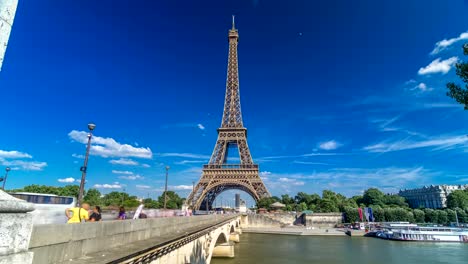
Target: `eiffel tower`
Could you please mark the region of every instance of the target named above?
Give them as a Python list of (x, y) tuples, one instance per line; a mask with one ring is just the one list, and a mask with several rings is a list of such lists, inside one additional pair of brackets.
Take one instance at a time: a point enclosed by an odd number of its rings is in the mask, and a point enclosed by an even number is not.
[[(243, 125), (240, 101), (239, 86), (238, 63), (237, 49), (239, 37), (238, 31), (235, 26), (233, 15), (232, 27), (229, 31), (229, 49), (226, 90), (223, 117), (221, 126), (218, 130), (218, 138), (211, 157), (209, 163), (203, 166), (202, 176), (187, 200), (187, 205), (197, 210), (210, 210), (215, 199), (221, 192), (231, 189), (236, 189), (244, 191), (250, 195), (257, 201), (261, 198), (270, 196), (268, 190), (259, 176), (259, 166), (253, 162), (247, 142), (247, 130)], [(238, 148), (240, 164), (227, 164), (228, 155), (228, 151), (234, 148)]]

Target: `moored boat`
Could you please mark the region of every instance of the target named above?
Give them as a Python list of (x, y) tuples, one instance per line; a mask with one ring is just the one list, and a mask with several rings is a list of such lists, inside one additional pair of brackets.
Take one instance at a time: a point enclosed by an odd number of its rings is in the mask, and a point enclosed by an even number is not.
[(468, 230), (466, 229), (455, 228), (445, 227), (427, 227), (413, 226), (400, 229), (388, 229), (377, 233), (376, 237), (393, 240), (404, 241), (436, 242), (455, 242), (468, 243)]

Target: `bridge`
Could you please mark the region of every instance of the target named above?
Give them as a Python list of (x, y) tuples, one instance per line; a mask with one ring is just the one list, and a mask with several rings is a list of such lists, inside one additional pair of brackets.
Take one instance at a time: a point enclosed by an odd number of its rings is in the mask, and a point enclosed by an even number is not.
[(241, 215), (208, 215), (196, 216), (138, 219), (134, 220), (93, 222), (74, 224), (62, 224), (32, 225), (32, 217), (29, 212), (34, 211), (34, 205), (13, 197), (0, 190), (0, 264), (7, 263), (71, 263), (75, 264), (90, 263), (210, 263), (212, 258), (219, 257), (234, 257), (234, 243), (240, 242), (243, 227), (248, 225), (250, 216), (254, 222), (255, 216)]

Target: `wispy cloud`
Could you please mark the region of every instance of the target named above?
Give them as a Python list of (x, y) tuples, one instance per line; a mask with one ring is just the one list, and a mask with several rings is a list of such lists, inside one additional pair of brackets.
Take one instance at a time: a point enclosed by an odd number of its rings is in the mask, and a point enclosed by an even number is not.
[(121, 175), (123, 176), (118, 176), (119, 179), (130, 180), (140, 180), (145, 178), (139, 175), (125, 175), (127, 176)]
[(191, 185), (176, 185), (174, 186), (168, 186), (168, 189), (175, 190), (192, 190), (193, 186)]
[(84, 155), (76, 154), (72, 154), (72, 157), (79, 159), (83, 159), (86, 157)]
[[(92, 145), (90, 151), (91, 154), (107, 158), (108, 157), (127, 157), (144, 158), (148, 159), (152, 158), (152, 152), (150, 148), (140, 148), (127, 144), (122, 144), (118, 142), (112, 138), (105, 138), (97, 136), (93, 136), (92, 141)], [(83, 144), (87, 144), (88, 138), (88, 133), (84, 131), (79, 131), (73, 130), (67, 135), (73, 140), (79, 142)]]
[(152, 167), (148, 164), (142, 164), (141, 166), (144, 168), (149, 168)]
[(202, 164), (200, 163), (205, 163), (208, 161), (206, 160), (183, 160), (181, 161), (175, 162), (173, 163), (179, 165), (190, 164), (197, 163)]
[(434, 48), (432, 52), (431, 51), (431, 55), (435, 55), (446, 49), (455, 43), (462, 40), (468, 40), (468, 31), (463, 33), (462, 33), (457, 37), (448, 39), (444, 39), (436, 43)]
[(7, 160), (3, 158), (0, 158), (0, 165), (7, 166), (11, 167), (12, 170), (16, 170), (35, 171), (41, 171), (47, 166), (46, 162), (31, 161), (15, 160)]
[(136, 185), (136, 188), (139, 189), (149, 189), (152, 187), (148, 185)]
[(279, 178), (278, 181), (286, 184), (297, 186), (302, 186), (306, 183), (305, 182), (296, 180), (297, 179), (294, 179), (282, 177), (283, 178)]
[(205, 128), (202, 124), (198, 123), (200, 124), (197, 124), (197, 127), (201, 130), (205, 130)]
[(134, 166), (139, 164), (139, 163), (131, 159), (119, 158), (121, 159), (115, 160), (111, 160), (108, 162), (112, 164), (123, 165), (127, 165)]
[(334, 150), (342, 146), (342, 144), (334, 140), (329, 140), (331, 141), (322, 142), (318, 144), (318, 147), (323, 150)]
[(70, 178), (58, 179), (58, 182), (65, 183), (74, 183), (75, 181), (77, 182), (81, 181), (79, 179), (75, 179), (72, 177), (68, 177)]
[(428, 65), (425, 67), (420, 68), (418, 72), (419, 75), (425, 75), (438, 73), (447, 74), (451, 69), (457, 62), (459, 58), (455, 56), (448, 59), (441, 61), (441, 57), (434, 60)]
[(124, 171), (116, 170), (112, 170), (112, 173), (116, 174), (127, 175), (133, 175), (134, 173), (130, 171)]
[(0, 158), (11, 159), (29, 158), (31, 158), (33, 157), (29, 154), (17, 151), (8, 151), (0, 150)]
[(412, 88), (412, 90), (415, 90), (422, 93), (432, 91), (433, 89), (432, 87), (428, 87), (425, 83), (422, 82)]
[(105, 189), (119, 189), (123, 187), (122, 185), (117, 182), (116, 182), (112, 184), (96, 184), (93, 186), (94, 188)]
[(330, 165), (329, 163), (315, 162), (306, 161), (294, 160), (293, 163), (297, 164), (312, 165)]
[(412, 139), (411, 137), (407, 137), (399, 140), (389, 140), (385, 141), (375, 144), (367, 146), (363, 148), (365, 151), (372, 152), (381, 153), (397, 151), (416, 149), (421, 148), (431, 148), (434, 150), (448, 150), (452, 149), (461, 148), (468, 150), (468, 137), (464, 134), (460, 135), (453, 135), (434, 137), (418, 139)]
[(210, 159), (210, 157), (211, 156), (202, 154), (184, 153), (158, 153), (157, 156), (162, 157), (177, 157), (184, 158), (201, 159)]

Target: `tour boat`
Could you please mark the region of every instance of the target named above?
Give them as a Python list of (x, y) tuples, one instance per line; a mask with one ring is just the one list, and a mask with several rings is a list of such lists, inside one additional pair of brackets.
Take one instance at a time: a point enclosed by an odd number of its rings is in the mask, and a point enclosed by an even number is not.
[(436, 242), (455, 242), (468, 243), (468, 230), (466, 229), (443, 227), (429, 227), (411, 226), (413, 227), (399, 228), (395, 229), (395, 228), (385, 230), (377, 233), (376, 237), (393, 240), (404, 241)]

